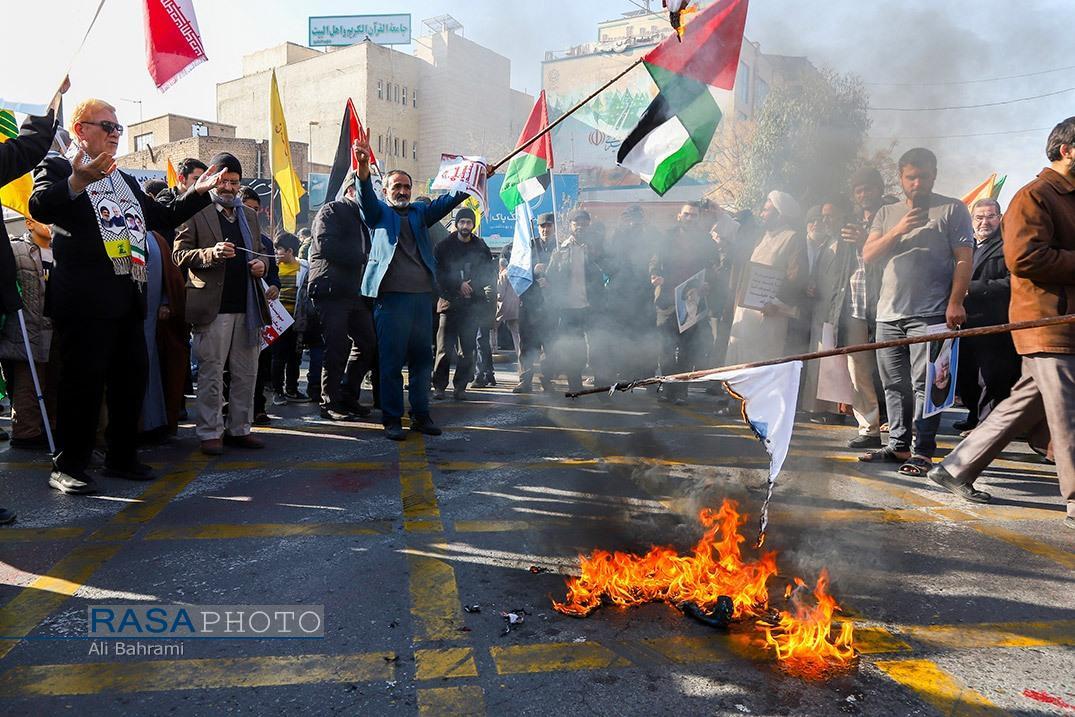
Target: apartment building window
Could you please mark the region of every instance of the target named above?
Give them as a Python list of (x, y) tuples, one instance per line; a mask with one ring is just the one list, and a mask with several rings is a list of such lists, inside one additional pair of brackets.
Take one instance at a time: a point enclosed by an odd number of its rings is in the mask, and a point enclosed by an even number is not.
[(399, 137), (394, 138), (393, 145), (393, 156), (399, 156)]
[(135, 136), (135, 150), (138, 151), (146, 149), (154, 143), (154, 136), (152, 132), (138, 135)]
[(402, 156), (405, 158), (407, 154), (406, 149), (406, 139), (402, 140)]
[(412, 91), (412, 107), (416, 108), (417, 104), (417, 93), (416, 89)]
[(209, 129), (204, 123), (200, 122), (196, 122), (191, 124), (192, 132), (192, 137), (205, 137), (209, 136)]
[(737, 100), (744, 104), (748, 104), (750, 96), (750, 67), (744, 62), (740, 61), (737, 73), (736, 84)]
[(403, 85), (402, 92), (402, 105), (406, 106), (407, 102), (407, 87)]
[(384, 99), (384, 85), (383, 80), (377, 80), (377, 95), (378, 99)]
[(394, 87), (394, 97), (393, 102), (400, 102), (400, 87), (397, 83)]
[(416, 142), (412, 142), (412, 159), (415, 160), (417, 159), (417, 153)]
[(383, 153), (383, 135), (378, 135), (378, 143), (377, 150), (378, 154)]

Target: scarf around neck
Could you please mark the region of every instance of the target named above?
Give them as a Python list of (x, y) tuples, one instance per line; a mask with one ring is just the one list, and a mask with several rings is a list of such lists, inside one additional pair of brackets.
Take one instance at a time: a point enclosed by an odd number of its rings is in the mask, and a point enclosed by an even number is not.
[[(215, 190), (211, 190), (210, 195), (213, 203), (219, 206), (233, 208), (243, 241), (245, 252), (250, 257), (254, 252), (254, 246), (253, 235), (244, 211), (245, 207), (237, 196), (229, 200), (219, 196)], [(247, 280), (247, 309), (245, 315), (245, 325), (255, 336), (259, 336), (264, 325), (259, 308), (255, 286), (256, 282)]]

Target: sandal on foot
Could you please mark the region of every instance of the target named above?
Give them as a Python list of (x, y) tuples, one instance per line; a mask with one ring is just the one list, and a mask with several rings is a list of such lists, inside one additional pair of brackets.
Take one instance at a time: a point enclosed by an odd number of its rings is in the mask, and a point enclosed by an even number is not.
[(898, 472), (903, 475), (918, 477), (926, 476), (929, 471), (933, 466), (932, 460), (923, 456), (919, 456), (915, 455), (906, 460), (898, 469)]
[(903, 463), (908, 459), (900, 456), (890, 447), (886, 447), (875, 450), (870, 450), (858, 457), (859, 462), (874, 463)]
[(962, 482), (950, 473), (940, 464), (929, 471), (928, 476), (935, 484), (968, 501), (976, 503), (991, 503), (991, 494), (975, 489), (972, 484)]

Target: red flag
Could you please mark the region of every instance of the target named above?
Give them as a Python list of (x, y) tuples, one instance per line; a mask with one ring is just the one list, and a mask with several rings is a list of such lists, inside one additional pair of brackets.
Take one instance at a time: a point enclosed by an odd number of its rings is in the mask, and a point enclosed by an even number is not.
[(668, 37), (643, 58), (645, 62), (709, 85), (728, 90), (732, 89), (735, 81), (749, 0), (719, 0), (698, 14), (686, 24), (681, 41), (675, 34)]
[(194, 67), (207, 59), (201, 39), (193, 6), (193, 0), (144, 0), (144, 14), (146, 29), (146, 49), (148, 70), (159, 90), (165, 91)]
[[(544, 89), (542, 90), (537, 101), (532, 109), (518, 141), (523, 142), (528, 138), (533, 137), (546, 128), (549, 124), (547, 103)], [(551, 170), (554, 166), (551, 133), (546, 133), (536, 142), (532, 142), (527, 145), (525, 152), (545, 161), (547, 169)]]
[[(339, 191), (349, 170), (357, 170), (357, 159), (353, 151), (353, 144), (363, 130), (363, 126), (358, 116), (350, 97), (346, 103), (341, 125), (339, 140), (328, 183), (326, 193), (327, 201), (332, 201)], [(370, 146), (370, 163), (375, 172), (378, 170), (377, 160)]]

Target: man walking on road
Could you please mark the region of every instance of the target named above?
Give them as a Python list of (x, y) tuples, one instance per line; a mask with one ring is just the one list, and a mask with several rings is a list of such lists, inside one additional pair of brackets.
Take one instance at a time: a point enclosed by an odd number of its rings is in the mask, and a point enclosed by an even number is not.
[[(1006, 399), (928, 475), (932, 480), (953, 493), (973, 502), (989, 502), (990, 494), (974, 489), (973, 482), (1012, 440), (1028, 432), (1045, 419), (1050, 427), (1061, 495), (1066, 500), (1065, 526), (1075, 530), (1075, 435), (1071, 430), (1075, 407), (1075, 325), (1066, 324), (1014, 332), (1011, 336), (1022, 359), (1022, 375)], [(1069, 117), (1052, 129), (1047, 142), (1048, 167), (1014, 196), (1001, 224), (1005, 261), (1011, 272), (1010, 321), (1019, 322), (1075, 313), (1075, 117)]]

